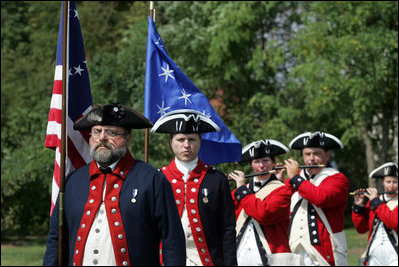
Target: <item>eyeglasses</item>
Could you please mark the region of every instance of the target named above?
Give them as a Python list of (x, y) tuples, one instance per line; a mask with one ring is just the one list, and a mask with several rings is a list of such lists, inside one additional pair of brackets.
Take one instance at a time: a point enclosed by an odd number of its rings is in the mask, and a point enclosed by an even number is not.
[[(106, 137), (111, 138), (116, 137), (114, 136), (126, 135), (126, 133), (117, 133), (109, 129), (105, 129), (107, 130), (104, 130), (104, 133)], [(91, 133), (89, 134), (92, 136), (95, 138), (101, 137), (100, 136), (102, 132), (101, 130), (97, 129), (93, 129)]]

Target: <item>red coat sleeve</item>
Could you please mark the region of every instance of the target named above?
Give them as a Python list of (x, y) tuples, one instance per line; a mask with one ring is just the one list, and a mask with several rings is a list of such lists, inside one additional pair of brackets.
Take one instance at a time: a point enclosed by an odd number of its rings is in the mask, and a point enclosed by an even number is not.
[(363, 207), (364, 211), (361, 213), (357, 213), (354, 211), (352, 211), (352, 220), (354, 224), (355, 228), (358, 233), (363, 234), (369, 231), (369, 224), (370, 208), (368, 207)]
[(341, 173), (336, 174), (332, 175), (323, 180), (319, 186), (316, 186), (306, 180), (302, 182), (298, 188), (298, 191), (301, 196), (306, 199), (311, 203), (318, 207), (323, 208), (330, 208), (341, 205), (347, 202), (348, 196), (349, 183), (347, 178)]
[(256, 220), (262, 225), (266, 226), (275, 224), (280, 222), (286, 220), (289, 215), (291, 197), (292, 193), (290, 189), (285, 185), (284, 185), (272, 191), (263, 201), (260, 199), (255, 197), (255, 194), (249, 194), (240, 201), (240, 206), (244, 209), (247, 214)]

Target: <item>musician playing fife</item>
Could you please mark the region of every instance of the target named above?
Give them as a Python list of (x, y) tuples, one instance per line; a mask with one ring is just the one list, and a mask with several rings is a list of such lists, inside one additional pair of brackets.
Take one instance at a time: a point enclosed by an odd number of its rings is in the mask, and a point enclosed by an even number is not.
[(285, 160), (285, 164), (287, 175), (290, 179), (284, 181), (293, 191), (293, 195), (291, 199), (291, 218), (289, 230), (289, 243), (292, 252), (300, 254), (301, 258), (301, 265), (308, 266), (312, 266), (316, 265), (323, 266), (333, 265), (340, 266), (347, 265), (347, 247), (345, 234), (343, 230), (344, 226), (344, 213), (347, 201), (349, 184), (348, 180), (342, 173), (335, 169), (328, 166), (330, 156), (329, 150), (343, 148), (341, 141), (331, 134), (320, 132), (311, 133), (307, 132), (300, 135), (293, 139), (288, 147), (295, 149), (301, 150), (303, 159), (305, 165), (324, 165), (328, 167), (322, 168), (309, 168), (299, 171), (298, 166), (298, 162), (292, 159)]
[[(275, 174), (264, 174), (255, 176), (246, 186), (245, 176), (243, 172), (238, 169), (229, 174), (229, 178), (235, 180), (238, 188), (231, 193), (234, 199), (237, 222), (236, 230), (237, 234), (237, 260), (239, 265), (249, 266), (282, 265), (295, 265), (294, 257), (290, 252), (287, 233), (289, 222), (289, 211), (292, 192), (278, 177), (282, 175), (282, 169)], [(250, 162), (252, 168), (255, 173), (262, 173), (266, 171), (270, 171), (277, 165), (275, 161), (275, 156), (281, 154), (287, 153), (289, 149), (281, 143), (275, 140), (269, 139), (252, 142), (242, 149), (242, 162)]]
[(354, 202), (352, 212), (352, 218), (357, 232), (362, 234), (369, 231), (368, 240), (368, 245), (361, 258), (363, 265), (376, 266), (397, 266), (398, 262), (398, 198), (397, 194), (398, 186), (398, 164), (391, 162), (387, 162), (370, 173), (370, 178), (381, 178), (385, 192), (379, 196), (376, 188), (359, 189), (355, 191)]

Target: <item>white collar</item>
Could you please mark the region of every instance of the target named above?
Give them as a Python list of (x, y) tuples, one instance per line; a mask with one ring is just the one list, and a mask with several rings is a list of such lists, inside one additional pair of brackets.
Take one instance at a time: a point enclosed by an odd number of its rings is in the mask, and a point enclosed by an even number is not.
[(384, 202), (387, 202), (394, 198), (395, 197), (390, 197), (390, 198), (386, 195), (388, 194), (384, 194), (380, 196), (380, 200)]
[(268, 176), (270, 177), (264, 180), (261, 180), (257, 177), (259, 176), (255, 176), (253, 179), (254, 182), (260, 182), (262, 186), (269, 180), (271, 176)]
[(186, 175), (190, 173), (197, 165), (198, 161), (198, 157), (196, 157), (193, 161), (189, 162), (185, 162), (181, 161), (176, 157), (175, 158), (175, 162), (177, 169), (181, 172)]
[[(254, 192), (256, 192), (261, 189), (270, 178), (271, 176), (268, 178), (264, 180), (260, 180), (259, 181), (258, 176), (255, 176), (253, 179), (253, 188)], [(255, 182), (260, 182), (261, 184), (261, 186), (260, 187), (256, 185), (255, 186)]]

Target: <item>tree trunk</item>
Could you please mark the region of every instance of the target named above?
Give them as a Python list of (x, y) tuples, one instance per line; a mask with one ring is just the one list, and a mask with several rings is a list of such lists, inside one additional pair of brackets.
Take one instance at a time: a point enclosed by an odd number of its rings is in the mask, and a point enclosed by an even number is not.
[[(366, 156), (367, 172), (368, 174), (372, 173), (370, 172), (375, 169), (375, 166), (373, 158), (374, 152), (372, 145), (372, 143), (367, 130), (365, 126), (361, 126), (362, 138), (364, 142), (366, 150)], [(368, 178), (368, 186), (371, 187), (376, 187), (375, 179), (371, 178)]]
[(389, 159), (390, 152), (389, 154), (391, 145), (392, 145), (390, 140), (389, 135), (390, 126), (392, 115), (389, 114), (392, 113), (392, 110), (388, 110), (387, 108), (383, 108), (383, 116), (381, 124), (382, 130), (382, 137), (381, 144), (382, 142), (381, 161), (383, 163), (385, 163), (392, 160)]

